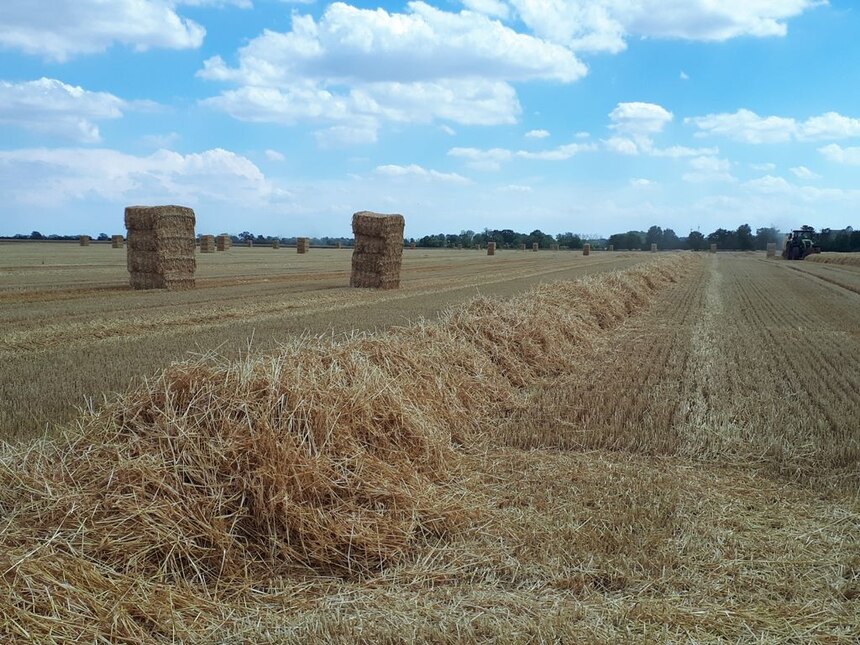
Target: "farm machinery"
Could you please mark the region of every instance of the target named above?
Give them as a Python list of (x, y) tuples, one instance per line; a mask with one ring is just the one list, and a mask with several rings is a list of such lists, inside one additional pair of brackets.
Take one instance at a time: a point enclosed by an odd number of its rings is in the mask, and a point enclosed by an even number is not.
[(802, 260), (812, 253), (821, 253), (821, 248), (813, 240), (815, 233), (814, 229), (805, 228), (792, 231), (786, 238), (782, 254), (783, 258), (789, 260)]

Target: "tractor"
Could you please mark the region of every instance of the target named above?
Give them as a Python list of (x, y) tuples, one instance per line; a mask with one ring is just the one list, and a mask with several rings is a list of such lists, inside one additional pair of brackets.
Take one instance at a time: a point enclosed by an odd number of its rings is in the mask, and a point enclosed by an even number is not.
[(792, 234), (787, 235), (782, 253), (783, 258), (789, 260), (804, 260), (808, 255), (821, 252), (821, 247), (814, 243), (812, 238), (815, 234), (815, 229), (805, 228), (792, 231)]

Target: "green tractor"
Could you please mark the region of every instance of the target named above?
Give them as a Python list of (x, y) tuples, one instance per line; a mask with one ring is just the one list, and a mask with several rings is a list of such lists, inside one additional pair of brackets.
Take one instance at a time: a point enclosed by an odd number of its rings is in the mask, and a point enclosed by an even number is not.
[(783, 258), (789, 260), (804, 260), (808, 255), (821, 252), (821, 247), (814, 243), (813, 238), (815, 234), (815, 230), (810, 227), (805, 227), (791, 232), (786, 238), (782, 254)]

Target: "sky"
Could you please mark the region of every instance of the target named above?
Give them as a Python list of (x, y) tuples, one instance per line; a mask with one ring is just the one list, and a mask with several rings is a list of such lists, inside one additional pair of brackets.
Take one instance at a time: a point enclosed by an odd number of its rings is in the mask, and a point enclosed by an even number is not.
[(351, 213), (361, 210), (404, 214), (407, 237), (490, 228), (603, 235), (658, 225), (681, 234), (740, 226), (791, 228), (860, 226), (860, 1), (848, 0), (431, 0), (413, 2), (280, 0), (1, 0), (0, 5), (0, 236), (19, 233), (98, 234), (123, 233), (123, 207), (136, 204), (179, 204), (195, 208), (198, 233), (242, 232), (284, 236), (350, 236)]

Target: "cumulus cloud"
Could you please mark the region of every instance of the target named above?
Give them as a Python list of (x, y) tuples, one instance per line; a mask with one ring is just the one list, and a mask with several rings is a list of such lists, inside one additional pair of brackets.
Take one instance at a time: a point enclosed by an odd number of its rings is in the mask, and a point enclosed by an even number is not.
[(220, 148), (185, 155), (163, 149), (146, 156), (136, 156), (106, 148), (63, 148), (51, 149), (37, 148), (0, 151), (0, 190), (15, 202), (46, 205), (54, 205), (76, 200), (95, 198), (122, 203), (134, 201), (160, 203), (168, 199), (193, 204), (206, 200), (257, 202), (283, 196), (284, 192), (272, 185), (254, 163), (244, 157)]
[(123, 100), (109, 93), (88, 91), (78, 86), (72, 86), (55, 79), (42, 78), (34, 81), (15, 83), (0, 81), (0, 125), (17, 127), (44, 134), (57, 136), (83, 143), (97, 143), (102, 139), (96, 122), (121, 117), (122, 111), (127, 105)]
[(756, 144), (779, 143), (795, 140), (804, 141), (835, 140), (856, 137), (860, 137), (860, 119), (847, 117), (834, 112), (830, 112), (801, 121), (789, 117), (771, 116), (763, 117), (750, 110), (743, 108), (734, 113), (722, 113), (684, 119), (686, 123), (698, 127), (697, 138), (711, 135), (722, 136), (745, 143)]
[(375, 167), (375, 172), (380, 175), (391, 177), (417, 177), (426, 180), (458, 184), (467, 184), (472, 183), (467, 178), (455, 173), (445, 173), (431, 169), (427, 169), (417, 164), (403, 165), (391, 165), (383, 165)]
[(750, 164), (750, 168), (763, 172), (772, 172), (776, 168), (775, 164), (767, 162), (768, 163), (754, 163)]
[(267, 30), (239, 50), (237, 66), (232, 67), (218, 56), (208, 59), (198, 74), (202, 78), (238, 85), (203, 102), (242, 120), (291, 124), (307, 120), (343, 122), (364, 119), (363, 130), (378, 129), (384, 122), (421, 123), (440, 121), (470, 125), (514, 124), (522, 110), (511, 82), (537, 80), (572, 82), (584, 76), (587, 69), (568, 49), (516, 31), (478, 11), (444, 12), (423, 2), (409, 2), (404, 13), (362, 9), (338, 2), (327, 7), (318, 21), (308, 15), (294, 14), (291, 31), (282, 33)]
[(637, 135), (649, 135), (661, 132), (668, 123), (672, 121), (673, 114), (661, 106), (656, 104), (640, 102), (623, 102), (618, 104), (609, 115), (611, 123), (610, 128), (624, 134)]
[(820, 176), (804, 166), (799, 166), (790, 168), (790, 172), (795, 175), (798, 179), (803, 179), (807, 180), (820, 178)]
[(274, 162), (280, 162), (285, 160), (286, 156), (282, 153), (278, 151), (271, 149), (267, 149), (264, 153), (267, 159)]
[(646, 187), (656, 184), (651, 180), (643, 178), (635, 178), (630, 180), (631, 186), (638, 188)]
[(547, 150), (541, 151), (529, 151), (521, 150), (516, 153), (517, 157), (531, 160), (552, 161), (565, 161), (583, 152), (591, 152), (597, 150), (597, 145), (590, 143), (581, 144), (579, 143), (571, 143)]
[(526, 133), (524, 137), (530, 138), (541, 139), (546, 138), (550, 136), (550, 132), (546, 130), (542, 129), (537, 129), (535, 130), (531, 130)]
[(499, 148), (495, 148), (487, 150), (465, 147), (456, 147), (449, 150), (447, 154), (450, 156), (467, 159), (470, 167), (480, 170), (494, 171), (499, 170), (502, 162), (512, 159), (514, 155), (512, 151)]
[(832, 162), (849, 165), (860, 165), (860, 147), (842, 147), (836, 144), (830, 144), (818, 149), (819, 152)]
[(0, 5), (0, 48), (44, 57), (49, 60), (63, 62), (75, 56), (102, 52), (115, 44), (122, 44), (141, 51), (153, 48), (181, 49), (196, 48), (202, 44), (206, 31), (201, 25), (180, 15), (177, 8), (180, 4), (251, 6), (251, 0), (111, 0), (107, 3), (103, 0), (4, 0)]
[(504, 185), (497, 189), (502, 192), (515, 193), (531, 193), (533, 190), (531, 186), (514, 184)]
[(787, 21), (819, 3), (815, 0), (724, 0), (717, 2), (710, 0), (677, 0), (669, 2), (665, 0), (508, 0), (524, 23), (540, 37), (566, 45), (574, 50), (608, 52), (612, 53), (624, 50), (628, 37), (664, 38), (719, 42), (742, 36), (762, 37), (783, 36), (787, 33)]
[(475, 12), (502, 19), (509, 19), (511, 12), (509, 6), (500, 0), (463, 0), (463, 5), (467, 8)]

